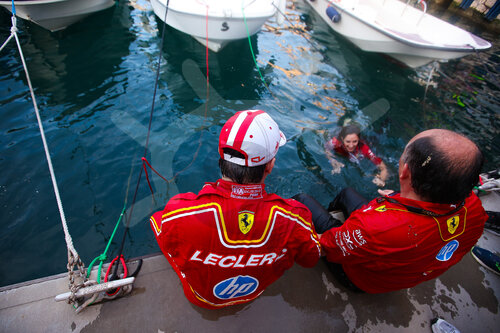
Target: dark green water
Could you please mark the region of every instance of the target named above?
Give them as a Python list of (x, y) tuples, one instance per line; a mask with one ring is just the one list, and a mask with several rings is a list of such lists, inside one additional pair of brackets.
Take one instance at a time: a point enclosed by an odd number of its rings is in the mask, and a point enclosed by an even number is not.
[[(479, 144), (487, 158), (485, 171), (500, 165), (500, 94), (500, 52), (497, 45), (487, 52), (440, 65), (426, 94), (424, 89), (431, 66), (416, 71), (402, 68), (380, 55), (364, 53), (337, 35), (301, 1), (294, 1), (287, 21), (281, 28), (273, 22), (251, 40), (260, 71), (268, 87), (261, 80), (246, 40), (234, 42), (217, 54), (209, 52), (208, 67), (210, 89), (207, 96), (205, 47), (188, 36), (167, 27), (163, 47), (160, 51), (161, 22), (155, 17), (148, 0), (138, 0), (133, 2), (121, 1), (114, 8), (94, 15), (61, 32), (51, 33), (30, 23), (18, 22), (19, 34), (43, 121), (68, 225), (75, 247), (86, 264), (103, 251), (124, 205), (130, 210), (144, 152), (152, 103), (158, 58), (161, 50), (161, 65), (147, 157), (154, 167), (171, 181), (168, 185), (156, 175), (150, 175), (156, 201), (152, 200), (144, 175), (141, 179), (124, 251), (126, 258), (159, 251), (147, 221), (151, 212), (162, 207), (167, 199), (179, 192), (198, 191), (205, 182), (219, 178), (217, 144), (218, 134), (223, 122), (239, 109), (263, 109), (273, 115), (290, 142), (279, 150), (275, 169), (267, 181), (268, 190), (287, 197), (301, 191), (311, 193), (326, 205), (343, 186), (352, 186), (368, 197), (375, 196), (376, 188), (371, 182), (374, 167), (368, 162), (359, 166), (347, 163), (341, 174), (332, 175), (323, 151), (324, 138), (345, 118), (353, 119), (366, 127), (363, 134), (374, 150), (387, 164), (391, 173), (388, 188), (397, 188), (396, 170), (399, 157), (407, 141), (421, 130), (436, 127), (452, 129), (469, 136)], [(0, 205), (2, 213), (0, 220), (0, 286), (66, 271), (67, 256), (64, 236), (29, 91), (15, 43), (11, 42), (0, 54)], [(2, 43), (10, 35), (10, 13), (2, 9), (0, 13), (0, 39)], [(116, 255), (124, 232), (122, 224), (108, 253), (109, 257)], [(368, 106), (373, 103), (390, 107), (379, 117), (373, 117)], [(469, 30), (497, 44), (497, 36), (465, 26)]]

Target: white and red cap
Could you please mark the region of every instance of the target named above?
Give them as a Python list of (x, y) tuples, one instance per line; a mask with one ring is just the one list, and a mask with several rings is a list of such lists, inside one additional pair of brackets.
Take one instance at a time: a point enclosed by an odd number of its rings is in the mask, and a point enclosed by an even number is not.
[[(279, 129), (278, 125), (266, 112), (259, 110), (248, 110), (246, 111), (239, 111), (226, 122), (221, 131), (219, 139), (219, 153), (222, 159), (239, 165), (251, 167), (265, 164), (272, 160), (278, 151), (278, 148), (286, 143), (286, 137)], [(228, 154), (223, 154), (223, 148), (231, 148), (246, 156), (243, 158), (234, 157)]]

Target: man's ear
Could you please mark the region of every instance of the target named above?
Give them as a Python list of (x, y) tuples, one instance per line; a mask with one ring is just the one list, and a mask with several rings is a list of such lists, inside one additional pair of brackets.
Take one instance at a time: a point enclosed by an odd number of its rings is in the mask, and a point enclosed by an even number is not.
[(274, 166), (275, 162), (275, 158), (274, 157), (271, 161), (266, 164), (265, 172), (266, 174), (270, 174)]
[(404, 163), (403, 166), (399, 172), (399, 175), (400, 183), (402, 179), (403, 180), (410, 179), (411, 177), (411, 175), (408, 164), (406, 163)]

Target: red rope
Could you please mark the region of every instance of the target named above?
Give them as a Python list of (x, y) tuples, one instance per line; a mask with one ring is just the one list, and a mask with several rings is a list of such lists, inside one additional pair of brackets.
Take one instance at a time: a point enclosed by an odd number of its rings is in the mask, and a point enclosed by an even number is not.
[[(200, 141), (197, 149), (194, 154), (193, 159), (184, 169), (178, 172), (174, 175), (170, 181), (168, 180), (152, 167), (145, 157), (141, 158), (143, 162), (143, 167), (150, 191), (154, 196), (154, 192), (151, 185), (146, 165), (150, 167), (156, 174), (166, 182), (169, 183), (174, 180), (181, 172), (185, 170), (192, 165), (198, 154), (202, 143), (202, 139), (203, 131), (200, 135)], [(208, 110), (208, 104), (210, 87), (209, 74), (209, 59), (208, 36), (208, 29), (209, 17), (208, 15), (210, 6), (206, 5), (206, 45), (205, 49), (206, 55), (206, 90), (206, 96), (204, 118), (204, 124), (207, 118)], [(148, 139), (149, 137), (149, 131), (148, 133)]]
[[(114, 266), (115, 262), (119, 259), (122, 265), (124, 271), (123, 274), (123, 279), (125, 279), (126, 278), (128, 274), (128, 270), (126, 264), (124, 260), (123, 254), (120, 254), (120, 255), (114, 258), (111, 262), (109, 266), (105, 275), (104, 282), (108, 282), (108, 277), (112, 267)], [(105, 293), (109, 296), (113, 296), (117, 294), (120, 289), (120, 287), (119, 287), (114, 291), (107, 292)], [(118, 276), (114, 278), (118, 279)], [(119, 265), (119, 263), (116, 264)]]
[[(143, 158), (143, 168), (145, 172), (145, 174), (147, 181), (149, 187), (152, 194), (152, 195), (154, 194), (153, 191), (152, 187), (150, 183), (149, 176), (147, 170), (145, 162), (144, 164), (145, 159), (143, 156), (142, 160)], [(148, 164), (149, 166), (149, 163)]]
[(209, 92), (209, 58), (208, 39), (208, 14), (209, 8), (207, 4), (206, 7), (206, 63), (207, 81), (207, 95), (206, 106), (208, 102)]
[(146, 165), (150, 167), (153, 172), (154, 172), (161, 178), (166, 182), (168, 183), (169, 181), (164, 177), (156, 170), (154, 169), (145, 157), (142, 157), (143, 165), (143, 166), (148, 184), (152, 194), (154, 194), (151, 184), (150, 185), (149, 175), (147, 171)]

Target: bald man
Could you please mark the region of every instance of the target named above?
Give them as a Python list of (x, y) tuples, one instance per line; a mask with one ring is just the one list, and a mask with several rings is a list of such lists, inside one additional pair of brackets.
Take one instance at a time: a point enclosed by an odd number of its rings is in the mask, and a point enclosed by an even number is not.
[(482, 234), (484, 223), (488, 218), (478, 198), (472, 191), (478, 180), (484, 158), (477, 146), (467, 138), (454, 132), (441, 129), (432, 129), (420, 133), (410, 140), (399, 161), (400, 193), (389, 190), (379, 190), (381, 197), (368, 202), (352, 189), (343, 189), (330, 205), (329, 210), (342, 209), (348, 218), (343, 224), (334, 219), (311, 198), (304, 194), (293, 197), (311, 209), (317, 233), (322, 234), (320, 241), (330, 268), (340, 282), (352, 290), (370, 293), (381, 293), (412, 287), (420, 283), (437, 277), (459, 261), (474, 245)]

